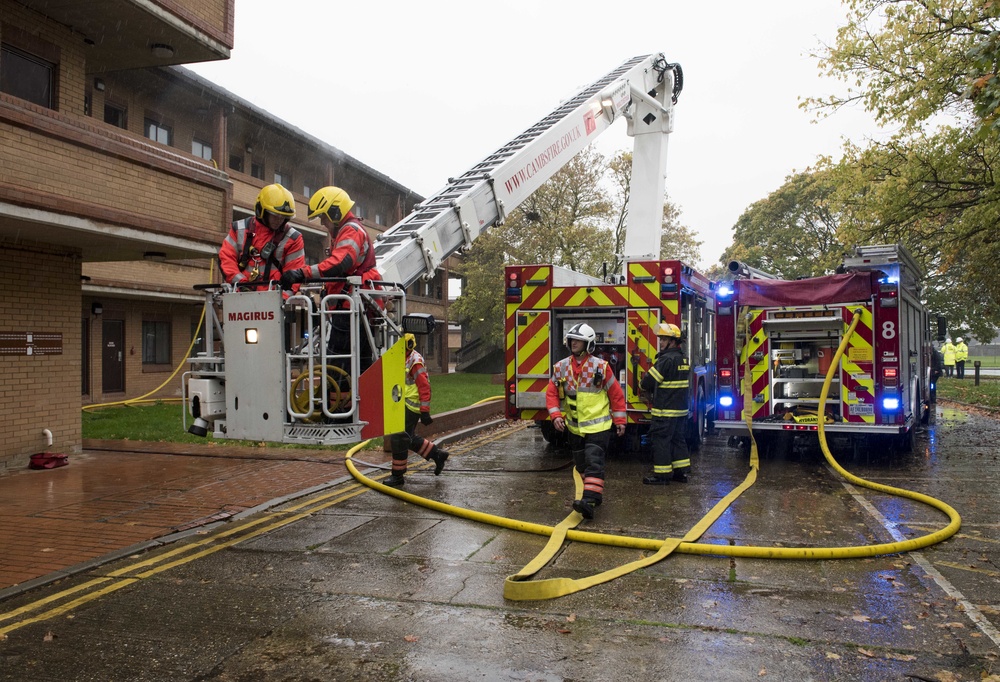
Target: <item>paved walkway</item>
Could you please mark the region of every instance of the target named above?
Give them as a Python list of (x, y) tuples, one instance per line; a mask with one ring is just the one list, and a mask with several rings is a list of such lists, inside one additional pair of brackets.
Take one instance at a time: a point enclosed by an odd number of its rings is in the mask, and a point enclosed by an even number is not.
[[(346, 450), (284, 449), (86, 440), (83, 454), (70, 456), (70, 465), (52, 470), (15, 470), (0, 475), (0, 598), (116, 557), (138, 551), (152, 542), (176, 539), (176, 533), (190, 532), (285, 498), (300, 495), (350, 475), (343, 464)], [(377, 465), (388, 461), (388, 454), (378, 450), (365, 450), (355, 457)]]

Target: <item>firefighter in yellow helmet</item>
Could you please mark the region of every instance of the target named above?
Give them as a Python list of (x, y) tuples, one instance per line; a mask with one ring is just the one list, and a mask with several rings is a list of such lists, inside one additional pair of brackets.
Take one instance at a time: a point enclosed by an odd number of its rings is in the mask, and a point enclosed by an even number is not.
[(219, 262), (226, 282), (232, 285), (257, 283), (264, 285), (272, 281), (281, 279), (283, 273), (303, 267), (305, 263), (303, 237), (295, 228), (288, 226), (288, 221), (295, 216), (295, 201), (291, 192), (279, 184), (271, 184), (262, 188), (256, 199), (254, 216), (233, 223), (219, 250)]
[(392, 474), (382, 482), (390, 487), (399, 487), (404, 485), (409, 453), (410, 449), (424, 458), (435, 462), (435, 476), (440, 474), (450, 454), (428, 440), (415, 435), (418, 420), (425, 425), (430, 425), (433, 421), (430, 415), (431, 388), (422, 356), (416, 349), (416, 340), (414, 334), (406, 333), (404, 339), (406, 354), (406, 376), (403, 396), (406, 406), (405, 433), (392, 434), (389, 438), (390, 447), (392, 452)]
[(618, 436), (624, 435), (626, 420), (626, 401), (617, 377), (607, 361), (592, 355), (596, 344), (596, 331), (587, 323), (578, 323), (569, 328), (564, 335), (564, 342), (571, 355), (555, 363), (546, 393), (546, 406), (555, 429), (560, 432), (568, 431), (568, 442), (572, 452), (576, 469), (583, 477), (584, 490), (581, 499), (573, 501), (573, 509), (587, 519), (593, 519), (595, 508), (603, 502), (606, 455), (610, 442), (612, 424)]
[[(346, 191), (338, 187), (328, 186), (315, 191), (309, 202), (309, 219), (320, 217), (321, 224), (327, 229), (331, 239), (328, 257), (317, 265), (306, 266), (286, 273), (282, 278), (282, 286), (287, 288), (306, 279), (322, 277), (337, 278), (359, 275), (364, 283), (372, 279), (379, 279), (375, 266), (375, 255), (371, 240), (358, 218), (351, 212), (355, 204)], [(345, 286), (342, 282), (327, 284), (327, 293), (340, 293)]]
[(642, 378), (640, 385), (642, 390), (652, 395), (651, 424), (648, 434), (653, 448), (653, 474), (643, 477), (643, 484), (666, 485), (671, 481), (686, 482), (690, 462), (685, 433), (688, 414), (689, 399), (690, 365), (681, 348), (682, 333), (679, 327), (671, 323), (660, 323), (655, 328), (659, 349), (654, 366)]
[(955, 344), (955, 365), (956, 377), (959, 379), (964, 379), (965, 365), (969, 355), (968, 345), (964, 341), (962, 337), (958, 337)]

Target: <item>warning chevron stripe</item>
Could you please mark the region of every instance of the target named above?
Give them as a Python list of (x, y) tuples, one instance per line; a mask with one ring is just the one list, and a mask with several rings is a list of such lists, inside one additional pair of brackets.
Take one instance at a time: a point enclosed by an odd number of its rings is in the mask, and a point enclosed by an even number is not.
[(624, 306), (628, 305), (627, 287), (576, 287), (556, 288), (552, 289), (552, 307), (604, 307)]
[[(527, 266), (522, 269), (522, 302), (518, 307), (522, 309), (532, 309), (547, 308), (549, 304), (548, 296), (551, 291), (551, 266)], [(528, 281), (540, 281), (545, 280), (546, 285), (529, 285)]]
[[(659, 295), (658, 263), (633, 262), (628, 264), (629, 284), (628, 292), (629, 296), (629, 304), (635, 306), (643, 306), (658, 307), (662, 304)], [(635, 282), (636, 278), (652, 279), (652, 281), (644, 282)]]

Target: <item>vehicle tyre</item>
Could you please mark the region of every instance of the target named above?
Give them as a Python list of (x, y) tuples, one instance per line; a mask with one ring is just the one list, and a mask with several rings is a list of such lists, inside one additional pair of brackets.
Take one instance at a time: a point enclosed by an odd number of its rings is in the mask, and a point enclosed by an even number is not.
[(706, 407), (704, 403), (704, 391), (699, 387), (695, 407), (695, 412), (688, 424), (687, 442), (690, 450), (694, 451), (698, 451), (702, 445), (707, 426)]

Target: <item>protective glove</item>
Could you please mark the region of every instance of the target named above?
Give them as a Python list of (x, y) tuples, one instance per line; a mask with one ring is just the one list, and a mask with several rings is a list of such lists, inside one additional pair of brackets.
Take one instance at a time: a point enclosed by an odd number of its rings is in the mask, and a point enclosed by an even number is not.
[(305, 272), (301, 269), (296, 269), (281, 273), (280, 285), (282, 289), (290, 289), (293, 285), (301, 283), (305, 280)]
[(429, 412), (420, 412), (420, 422), (425, 425), (430, 425), (433, 421)]

